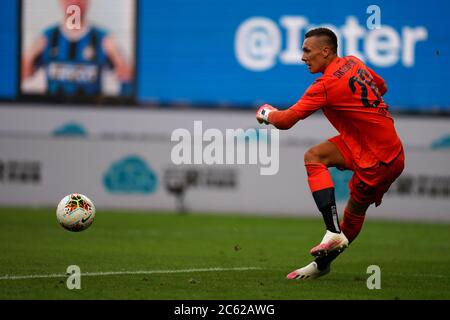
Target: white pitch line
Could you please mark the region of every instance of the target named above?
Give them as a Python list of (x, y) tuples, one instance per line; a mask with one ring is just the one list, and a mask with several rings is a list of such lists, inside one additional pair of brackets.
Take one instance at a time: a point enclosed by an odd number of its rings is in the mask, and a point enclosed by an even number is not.
[[(262, 269), (258, 267), (246, 267), (226, 268), (216, 267), (214, 268), (185, 269), (175, 270), (152, 270), (130, 271), (121, 271), (99, 272), (91, 272), (81, 273), (81, 276), (100, 276), (123, 275), (128, 275), (151, 274), (160, 274), (183, 273), (206, 272), (211, 272), (218, 271), (216, 272), (231, 271), (241, 271), (258, 270)], [(39, 275), (38, 274), (34, 275), (9, 275), (1, 276), (0, 280), (19, 280), (28, 279), (51, 278), (55, 278), (68, 277), (68, 274), (43, 274)]]
[[(407, 274), (389, 273), (384, 273), (387, 274), (390, 276), (401, 277), (406, 277), (425, 278), (446, 278), (444, 279), (450, 278), (450, 275), (434, 274)], [(336, 273), (348, 275), (358, 276), (362, 276), (362, 274), (353, 273), (349, 272), (336, 272)], [(365, 276), (368, 276), (368, 274), (365, 274)]]

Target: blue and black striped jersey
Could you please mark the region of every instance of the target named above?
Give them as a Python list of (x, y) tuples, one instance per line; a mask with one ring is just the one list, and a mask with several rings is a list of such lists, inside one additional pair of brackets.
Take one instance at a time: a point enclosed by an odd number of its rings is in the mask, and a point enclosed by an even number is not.
[(108, 58), (102, 46), (102, 42), (108, 33), (92, 25), (83, 36), (78, 41), (72, 41), (66, 37), (58, 25), (51, 27), (44, 31), (44, 35), (47, 41), (47, 45), (41, 55), (36, 59), (35, 63), (36, 67), (42, 67), (46, 69), (47, 83), (47, 90), (49, 95), (80, 96), (93, 96), (101, 94), (101, 78), (102, 72), (105, 67), (112, 67), (112, 63)]

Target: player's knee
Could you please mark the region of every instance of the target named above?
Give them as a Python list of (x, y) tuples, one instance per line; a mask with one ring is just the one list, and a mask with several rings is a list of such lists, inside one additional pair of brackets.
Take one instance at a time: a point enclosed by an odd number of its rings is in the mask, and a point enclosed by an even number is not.
[(307, 163), (322, 163), (326, 165), (326, 157), (325, 157), (321, 154), (320, 149), (316, 146), (315, 146), (311, 148), (304, 154), (304, 162)]

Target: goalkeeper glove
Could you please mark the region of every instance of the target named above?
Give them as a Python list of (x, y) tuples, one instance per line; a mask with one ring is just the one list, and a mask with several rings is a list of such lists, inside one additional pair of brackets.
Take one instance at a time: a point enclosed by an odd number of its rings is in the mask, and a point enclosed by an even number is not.
[(259, 123), (270, 124), (269, 119), (268, 121), (270, 112), (279, 110), (275, 108), (268, 104), (263, 104), (258, 110), (256, 114), (256, 118)]

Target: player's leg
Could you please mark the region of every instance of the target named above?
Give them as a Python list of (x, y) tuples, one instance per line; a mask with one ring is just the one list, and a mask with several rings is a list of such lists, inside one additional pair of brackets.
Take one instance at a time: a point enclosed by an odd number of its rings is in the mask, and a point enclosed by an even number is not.
[[(357, 202), (351, 197), (350, 197), (344, 212), (344, 217), (340, 224), (340, 228), (347, 237), (350, 244), (358, 235), (362, 227), (367, 209), (370, 205), (370, 203), (361, 204)], [(317, 257), (314, 261), (307, 265), (288, 274), (287, 278), (290, 279), (304, 280), (309, 279), (316, 279), (329, 273), (331, 264), (343, 251), (335, 250), (326, 255)]]
[[(380, 164), (370, 170), (361, 170), (354, 168), (355, 172), (351, 180), (350, 185), (351, 195), (344, 212), (344, 216), (340, 225), (341, 229), (348, 239), (351, 244), (360, 232), (364, 222), (366, 212), (369, 206), (373, 203), (378, 206), (381, 202), (384, 194), (388, 191), (391, 185), (400, 175), (404, 168), (404, 154), (403, 150), (396, 159), (389, 165)], [(322, 272), (329, 272), (330, 264), (340, 253), (336, 251), (326, 256), (316, 258), (314, 262), (317, 267), (316, 275)], [(365, 176), (365, 180), (373, 182), (371, 186), (361, 180), (361, 176)]]
[[(307, 172), (309, 185), (317, 206), (322, 213), (327, 230), (327, 234), (340, 235), (339, 222), (337, 215), (336, 208), (334, 190), (334, 185), (330, 174), (327, 168), (334, 166), (340, 168), (344, 168), (351, 169), (349, 155), (344, 153), (347, 151), (341, 143), (340, 137), (337, 136), (308, 150), (305, 154), (305, 165)], [(324, 260), (319, 260), (320, 266), (320, 270), (316, 260), (304, 267), (293, 271), (287, 275), (287, 279), (314, 279), (327, 274), (330, 270), (330, 263)], [(328, 256), (336, 258), (339, 250), (328, 252)], [(339, 143), (341, 145), (342, 153), (337, 146)], [(349, 241), (344, 237), (343, 241)]]
[[(354, 174), (349, 184), (351, 195), (344, 212), (344, 217), (340, 225), (341, 229), (348, 238), (349, 242), (353, 242), (361, 230), (364, 220), (366, 212), (370, 204), (374, 203), (378, 206), (381, 202), (383, 196), (388, 190), (390, 186), (400, 175), (404, 168), (404, 155), (403, 150), (396, 159), (388, 165), (382, 164), (372, 168), (363, 170), (353, 167)], [(339, 256), (340, 252), (334, 251), (325, 256), (319, 257), (308, 265), (292, 272), (286, 277), (289, 279), (313, 279), (327, 274), (330, 270), (330, 263)], [(340, 140), (336, 137), (331, 140), (339, 144)], [(364, 175), (364, 180), (370, 181), (370, 186), (360, 178)], [(350, 163), (346, 160), (347, 164), (346, 168), (350, 168)], [(344, 157), (346, 156), (345, 151), (345, 147), (341, 147), (344, 152)]]
[(335, 250), (343, 250), (348, 244), (346, 237), (341, 231), (339, 224), (339, 220), (336, 206), (334, 185), (328, 167), (346, 167), (346, 161), (337, 146), (330, 141), (326, 141), (309, 149), (305, 154), (305, 165), (308, 177), (308, 182), (315, 202), (319, 210), (322, 214), (326, 229), (326, 233), (320, 244), (316, 246), (311, 250), (311, 254), (315, 256), (325, 255)]
[(364, 203), (360, 203), (355, 201), (351, 196), (344, 211), (344, 215), (341, 224), (341, 229), (349, 240), (349, 244), (353, 242), (360, 232), (363, 224), (368, 207), (372, 204), (372, 202)]
[[(350, 196), (345, 209), (343, 219), (340, 224), (340, 228), (347, 238), (349, 242), (349, 244), (353, 242), (360, 232), (363, 225), (366, 212), (371, 203), (360, 203), (356, 201)], [(334, 251), (325, 256), (317, 257), (315, 261), (318, 271), (322, 272), (327, 270), (329, 272), (331, 262), (335, 260), (339, 256), (341, 252), (339, 251)]]
[(339, 167), (345, 167), (345, 161), (335, 144), (328, 141), (326, 141), (311, 148), (305, 153), (304, 160), (308, 178), (308, 183), (314, 199), (319, 210), (322, 214), (327, 230), (336, 233), (340, 233), (338, 216), (336, 210), (334, 186), (328, 167), (336, 166)]

